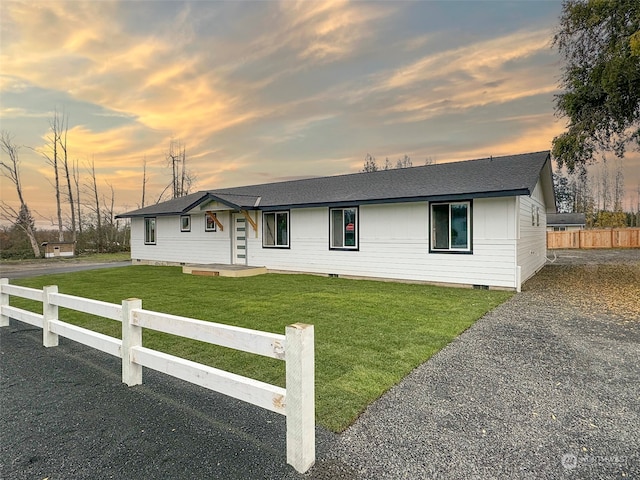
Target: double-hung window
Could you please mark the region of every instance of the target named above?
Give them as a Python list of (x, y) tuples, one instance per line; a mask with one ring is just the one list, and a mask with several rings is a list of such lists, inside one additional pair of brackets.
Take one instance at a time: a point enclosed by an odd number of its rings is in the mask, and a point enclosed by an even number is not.
[(144, 220), (144, 243), (148, 245), (152, 245), (156, 244), (156, 217), (145, 217)]
[(185, 215), (180, 217), (180, 228), (181, 232), (190, 232), (191, 228), (191, 216), (189, 215)]
[(263, 213), (263, 247), (284, 248), (289, 248), (289, 212), (284, 211), (282, 212), (271, 212)]
[(431, 251), (440, 252), (471, 252), (471, 204), (468, 200), (463, 202), (432, 203), (430, 211), (431, 239)]
[(330, 249), (345, 249), (358, 250), (358, 211), (357, 207), (350, 207), (348, 208), (334, 208), (330, 209)]

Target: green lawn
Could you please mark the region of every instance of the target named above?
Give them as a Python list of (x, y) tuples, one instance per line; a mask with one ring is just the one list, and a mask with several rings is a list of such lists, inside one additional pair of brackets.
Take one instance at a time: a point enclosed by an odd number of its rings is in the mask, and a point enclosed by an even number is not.
[[(36, 288), (53, 284), (58, 285), (60, 292), (116, 303), (126, 298), (141, 298), (146, 309), (283, 334), (286, 325), (298, 322), (314, 324), (316, 339), (316, 414), (318, 423), (334, 431), (342, 431), (374, 400), (399, 381), (418, 365), (431, 357), (484, 314), (511, 296), (510, 292), (464, 289), (299, 275), (271, 274), (246, 278), (205, 277), (185, 275), (176, 267), (131, 266), (119, 268), (36, 277), (12, 282)], [(145, 346), (271, 383), (284, 386), (284, 362), (145, 330), (143, 342)], [(116, 337), (120, 336), (120, 323), (61, 309), (60, 319)], [(12, 297), (11, 304), (39, 311), (33, 303)]]

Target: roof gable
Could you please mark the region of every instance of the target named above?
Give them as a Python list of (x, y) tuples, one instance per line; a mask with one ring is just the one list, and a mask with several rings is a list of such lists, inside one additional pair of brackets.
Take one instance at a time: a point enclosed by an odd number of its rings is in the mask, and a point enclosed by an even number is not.
[(549, 177), (544, 183), (545, 200), (555, 206), (552, 187), (549, 199), (548, 185), (551, 173), (548, 151), (534, 153), (497, 157), (416, 167), (297, 180), (206, 191), (120, 215), (125, 217), (180, 214), (206, 201), (216, 200), (234, 209), (254, 209), (269, 210), (302, 207), (430, 200), (451, 200), (465, 198), (494, 197), (520, 195), (531, 195), (544, 170)]

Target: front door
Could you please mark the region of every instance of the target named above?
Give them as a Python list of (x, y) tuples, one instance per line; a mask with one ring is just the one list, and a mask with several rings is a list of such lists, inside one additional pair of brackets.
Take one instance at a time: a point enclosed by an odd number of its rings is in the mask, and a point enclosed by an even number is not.
[(240, 214), (233, 214), (232, 250), (232, 264), (247, 265), (247, 259), (246, 253), (247, 246), (247, 241), (246, 220), (244, 216)]

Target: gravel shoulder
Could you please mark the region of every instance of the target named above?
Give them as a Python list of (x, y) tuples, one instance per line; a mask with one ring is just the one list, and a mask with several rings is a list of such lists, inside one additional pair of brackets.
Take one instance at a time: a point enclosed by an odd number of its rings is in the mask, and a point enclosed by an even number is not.
[(640, 478), (640, 457), (637, 433), (640, 429), (640, 316), (634, 308), (640, 295), (640, 250), (556, 253), (556, 259), (525, 285), (522, 292), (481, 319), (466, 332), (371, 405), (352, 426), (339, 436), (317, 428), (317, 463), (306, 475), (298, 475), (285, 463), (285, 418), (147, 370), (143, 385), (129, 388), (120, 383), (118, 360), (64, 339), (58, 348), (42, 349), (40, 332), (16, 321), (0, 330), (0, 478), (116, 478), (335, 479), (520, 478), (543, 479), (572, 478)]

